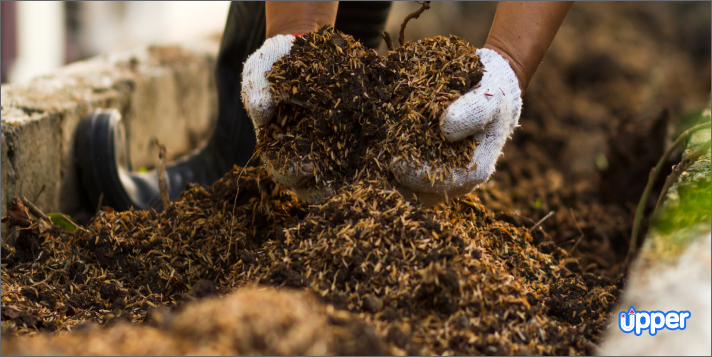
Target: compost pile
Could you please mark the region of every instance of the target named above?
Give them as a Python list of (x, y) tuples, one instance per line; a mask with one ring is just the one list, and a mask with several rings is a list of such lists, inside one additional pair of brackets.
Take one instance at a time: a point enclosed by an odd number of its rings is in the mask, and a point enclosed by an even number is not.
[[(2, 352), (6, 354), (47, 355), (176, 355), (321, 355), (325, 354), (348, 355), (363, 355), (384, 354), (384, 347), (374, 329), (361, 320), (322, 304), (306, 292), (302, 292), (265, 288), (255, 289), (245, 288), (223, 297), (206, 298), (183, 310), (156, 309), (150, 314), (146, 324), (139, 325), (124, 321), (113, 322), (102, 328), (94, 324), (76, 325), (72, 332), (61, 337), (49, 334), (34, 336), (29, 344), (22, 338), (3, 339)], [(269, 307), (268, 314), (254, 306)]]
[(378, 56), (375, 50), (364, 48), (361, 43), (328, 25), (318, 30), (296, 38), (289, 55), (276, 62), (267, 76), (277, 102), (276, 113), (269, 125), (259, 131), (257, 152), (265, 157), (276, 167), (290, 167), (296, 162), (310, 162), (314, 165), (315, 186), (335, 189), (366, 179), (381, 178), (387, 180), (392, 159), (407, 161), (417, 168), (427, 163), (432, 168), (431, 181), (442, 181), (451, 169), (468, 167), (476, 146), (474, 140), (466, 139), (451, 143), (446, 141), (439, 128), (439, 119), (447, 106), (469, 90), (477, 86), (483, 74), (483, 68), (475, 49), (465, 41), (454, 36), (446, 37), (439, 36), (405, 44), (389, 52), (387, 57)]
[[(168, 323), (156, 324), (156, 309), (167, 317), (197, 308), (192, 301), (256, 285), (304, 289), (333, 310), (348, 314), (343, 321), (357, 320), (366, 322), (341, 342), (373, 335), (367, 351), (335, 345), (329, 350), (353, 353), (560, 354), (591, 353), (621, 287), (602, 277), (586, 272), (545, 234), (535, 223), (521, 216), (488, 212), (471, 194), (456, 200), (449, 209), (437, 210), (422, 207), (377, 181), (365, 181), (321, 204), (309, 206), (271, 181), (263, 168), (236, 168), (208, 190), (194, 185), (184, 192), (168, 211), (160, 214), (153, 211), (101, 212), (85, 227), (71, 233), (55, 228), (40, 232), (33, 217), (18, 222), (21, 227), (14, 247), (2, 246), (3, 336), (39, 331), (86, 330), (87, 323), (113, 326), (122, 322), (147, 323), (165, 335), (198, 340), (206, 332), (173, 325), (182, 318), (159, 318)], [(278, 311), (267, 302), (253, 306), (267, 316)], [(236, 349), (230, 353), (269, 353), (272, 349)], [(218, 323), (220, 329), (245, 329), (238, 320), (235, 327)], [(110, 331), (96, 328), (81, 333), (103, 334)], [(194, 313), (191, 321), (202, 319)]]
[[(207, 190), (191, 186), (166, 214), (148, 211), (102, 212), (76, 233), (35, 225), (35, 218), (17, 220), (22, 229), (2, 246), (2, 354), (239, 354), (364, 354), (409, 353), (476, 354), (590, 354), (619, 290), (633, 213), (649, 171), (662, 154), (668, 115), (706, 104), (709, 99), (709, 4), (580, 3), (574, 6), (524, 100), (522, 121), (490, 182), (445, 208), (422, 209), (380, 184), (361, 183), (353, 192), (341, 192), (327, 203), (310, 207), (273, 183), (264, 169), (237, 169)], [(452, 24), (482, 27), (483, 40), (491, 23), (481, 4), (464, 4)], [(593, 160), (599, 150), (607, 155), (607, 169)], [(538, 221), (552, 211), (556, 212), (535, 229), (530, 217)], [(670, 18), (668, 14), (683, 10), (684, 16)], [(609, 29), (618, 29), (623, 36), (614, 38)], [(660, 70), (651, 83), (651, 69)]]

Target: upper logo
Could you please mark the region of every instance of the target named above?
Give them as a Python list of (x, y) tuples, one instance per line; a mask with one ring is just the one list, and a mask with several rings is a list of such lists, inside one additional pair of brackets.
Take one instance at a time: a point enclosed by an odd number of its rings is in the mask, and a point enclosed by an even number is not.
[(634, 331), (635, 335), (640, 336), (644, 330), (649, 330), (650, 335), (655, 336), (658, 331), (666, 328), (670, 330), (684, 330), (686, 327), (686, 320), (691, 317), (690, 311), (676, 311), (672, 310), (667, 312), (657, 311), (637, 311), (631, 306), (630, 310), (620, 312), (619, 317), (619, 328), (625, 333), (629, 333)]

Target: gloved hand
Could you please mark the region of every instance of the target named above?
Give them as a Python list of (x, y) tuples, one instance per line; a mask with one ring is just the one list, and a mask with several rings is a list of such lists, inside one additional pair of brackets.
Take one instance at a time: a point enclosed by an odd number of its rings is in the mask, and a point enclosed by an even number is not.
[[(269, 85), (266, 76), (271, 69), (273, 64), (290, 52), (295, 36), (291, 35), (277, 35), (265, 41), (261, 48), (251, 55), (245, 63), (242, 75), (242, 97), (244, 106), (256, 129), (259, 130), (267, 124), (274, 114), (275, 105), (273, 96), (269, 89)], [(307, 184), (314, 179), (314, 166), (308, 162), (293, 162), (287, 167), (277, 167), (264, 156), (262, 159), (273, 180), (284, 187), (293, 191), (301, 198), (310, 203), (319, 203), (334, 194), (329, 189), (317, 190)]]
[(440, 118), (440, 128), (447, 141), (468, 140), (475, 140), (477, 145), (470, 163), (467, 168), (453, 170), (451, 175), (443, 181), (432, 184), (425, 174), (433, 169), (425, 166), (416, 169), (412, 164), (395, 159), (390, 165), (402, 192), (409, 198), (414, 194), (427, 206), (432, 206), (448, 199), (467, 194), (479, 184), (486, 181), (494, 171), (496, 162), (507, 139), (517, 125), (522, 106), (521, 93), (517, 77), (506, 59), (493, 50), (482, 48), (476, 51), (484, 67), (485, 72), (478, 87), (460, 97), (447, 108)]

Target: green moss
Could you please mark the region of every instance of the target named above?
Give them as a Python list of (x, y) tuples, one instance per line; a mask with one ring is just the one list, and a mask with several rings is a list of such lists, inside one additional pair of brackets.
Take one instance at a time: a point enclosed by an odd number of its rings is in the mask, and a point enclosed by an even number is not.
[(712, 221), (712, 193), (710, 176), (702, 176), (693, 181), (687, 182), (678, 186), (676, 192), (672, 192), (668, 196), (668, 200), (656, 217), (653, 224), (654, 229), (663, 234), (669, 234), (673, 232), (692, 225), (700, 223), (710, 224)]
[[(696, 158), (668, 190), (661, 205), (652, 220), (646, 240), (637, 264), (645, 265), (653, 263), (658, 264), (662, 260), (672, 262), (696, 239), (709, 232), (712, 221), (712, 189), (710, 151), (710, 129), (705, 129), (694, 132), (685, 144), (686, 148), (682, 156), (684, 160), (689, 155), (703, 149), (706, 153)], [(701, 112), (696, 121), (691, 120), (695, 115), (683, 119), (684, 129), (710, 120), (710, 112), (709, 108)]]

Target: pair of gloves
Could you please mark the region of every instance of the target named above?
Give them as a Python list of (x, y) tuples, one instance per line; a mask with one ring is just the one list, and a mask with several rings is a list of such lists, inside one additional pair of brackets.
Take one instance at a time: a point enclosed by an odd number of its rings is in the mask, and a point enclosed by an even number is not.
[[(477, 144), (472, 160), (466, 168), (453, 170), (452, 175), (441, 182), (431, 184), (426, 175), (427, 167), (418, 168), (402, 160), (390, 166), (402, 193), (409, 198), (414, 194), (427, 206), (432, 206), (451, 198), (467, 194), (478, 185), (486, 181), (494, 171), (496, 162), (507, 139), (517, 125), (521, 111), (522, 103), (518, 79), (507, 60), (493, 50), (481, 48), (477, 50), (485, 71), (479, 86), (459, 98), (448, 107), (440, 118), (440, 128), (447, 141), (475, 140)], [(267, 125), (274, 113), (275, 106), (266, 76), (276, 61), (289, 54), (295, 36), (290, 35), (278, 35), (265, 41), (262, 47), (249, 57), (244, 65), (242, 83), (242, 95), (244, 105), (257, 130)], [(301, 198), (310, 203), (321, 203), (334, 194), (330, 191), (316, 190), (308, 183), (314, 179), (312, 163), (298, 162), (289, 167), (275, 167), (268, 161), (264, 163), (277, 183), (293, 191)]]

